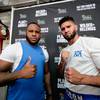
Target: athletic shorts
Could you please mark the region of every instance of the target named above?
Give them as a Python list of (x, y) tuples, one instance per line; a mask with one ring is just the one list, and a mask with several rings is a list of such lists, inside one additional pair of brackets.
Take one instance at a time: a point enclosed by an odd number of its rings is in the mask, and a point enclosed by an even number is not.
[(94, 95), (86, 94), (82, 94), (73, 92), (68, 89), (66, 89), (64, 96), (64, 100), (100, 100), (100, 96), (98, 95)]

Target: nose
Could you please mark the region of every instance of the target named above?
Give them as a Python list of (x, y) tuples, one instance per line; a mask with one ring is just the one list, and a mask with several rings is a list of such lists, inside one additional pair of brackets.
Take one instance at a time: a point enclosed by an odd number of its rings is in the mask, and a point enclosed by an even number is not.
[(32, 32), (32, 35), (36, 35), (36, 32)]
[(68, 32), (68, 30), (69, 29), (65, 28), (65, 32)]

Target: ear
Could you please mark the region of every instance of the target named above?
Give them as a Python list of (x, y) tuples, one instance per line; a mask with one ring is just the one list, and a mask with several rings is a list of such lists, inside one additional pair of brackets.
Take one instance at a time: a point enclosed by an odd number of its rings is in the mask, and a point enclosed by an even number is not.
[(78, 28), (78, 27), (79, 26), (75, 25), (75, 29), (77, 32)]

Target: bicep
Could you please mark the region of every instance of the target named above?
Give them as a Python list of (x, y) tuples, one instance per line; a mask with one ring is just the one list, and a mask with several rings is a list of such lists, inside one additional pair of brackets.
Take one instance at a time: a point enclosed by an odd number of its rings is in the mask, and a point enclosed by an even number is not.
[(0, 61), (0, 70), (1, 72), (5, 71), (9, 71), (11, 68), (13, 64), (13, 63), (7, 61), (1, 60)]

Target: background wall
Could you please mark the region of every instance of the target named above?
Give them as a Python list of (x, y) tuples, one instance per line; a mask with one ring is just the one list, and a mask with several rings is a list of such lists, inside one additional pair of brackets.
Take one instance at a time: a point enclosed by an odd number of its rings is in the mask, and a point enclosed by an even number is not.
[(47, 49), (50, 55), (50, 65), (49, 63), (51, 73), (52, 83), (53, 92), (55, 99), (56, 100), (63, 100), (64, 84), (63, 74), (61, 75), (60, 76), (57, 72), (57, 64), (59, 60), (59, 54), (62, 48), (66, 46), (67, 46), (67, 42), (60, 33), (60, 30), (58, 26), (58, 23), (61, 18), (68, 15), (73, 16), (77, 23), (79, 27), (79, 29), (78, 31), (80, 35), (87, 36), (91, 36), (100, 37), (100, 31), (99, 24), (100, 12), (99, 14), (100, 8), (100, 0), (74, 0), (67, 2), (68, 1), (64, 1), (53, 3), (45, 4), (34, 6), (29, 7), (25, 8), (14, 8), (13, 10), (12, 31), (12, 35), (11, 42), (13, 43), (20, 40), (25, 39), (25, 30), (28, 22), (32, 21), (36, 21), (41, 25), (42, 37), (40, 41), (40, 44), (47, 47)]

